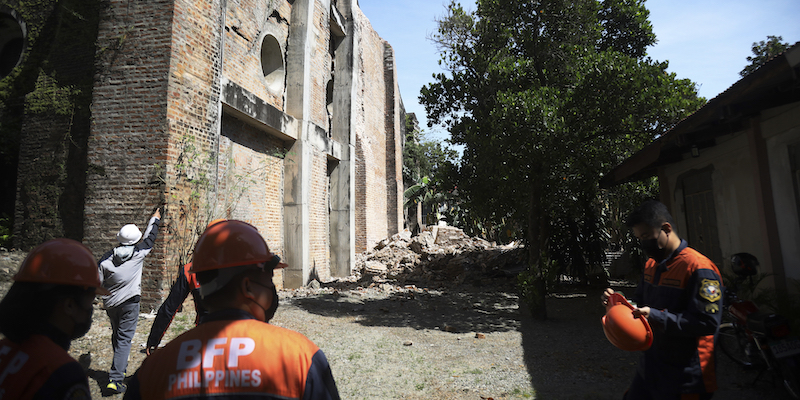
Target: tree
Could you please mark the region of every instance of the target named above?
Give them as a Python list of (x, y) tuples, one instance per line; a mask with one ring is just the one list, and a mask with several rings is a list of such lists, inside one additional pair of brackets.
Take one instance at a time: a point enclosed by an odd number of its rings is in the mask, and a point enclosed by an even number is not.
[(524, 227), (531, 271), (539, 286), (533, 306), (535, 315), (545, 319), (544, 298), (547, 278), (554, 264), (559, 271), (585, 275), (588, 267), (601, 265), (608, 237), (598, 182), (603, 174), (697, 108), (705, 101), (697, 97), (695, 84), (666, 72), (667, 64), (646, 58), (645, 48), (656, 41), (642, 0), (557, 0), (523, 1), (477, 0), (477, 11), (469, 12), (452, 0), (432, 39), (439, 45), (442, 66), (450, 73), (434, 74), (434, 81), (422, 88), (420, 99), (425, 106), (430, 124), (443, 124), (449, 129), (454, 143), (465, 146), (458, 172), (458, 188), (468, 209), (494, 225), (511, 220)]
[(414, 114), (408, 114), (406, 118), (406, 141), (403, 151), (403, 177), (405, 189), (404, 194), (405, 199), (404, 206), (406, 210), (407, 224), (413, 233), (422, 227), (422, 206), (446, 203), (449, 199), (448, 193), (452, 193), (454, 187), (451, 175), (455, 168), (455, 163), (458, 156), (456, 151), (443, 145), (440, 141), (430, 140), (426, 137), (425, 133), (418, 128)]
[(754, 42), (752, 45), (752, 50), (753, 56), (749, 56), (745, 59), (751, 63), (745, 67), (740, 73), (740, 76), (745, 77), (757, 69), (771, 59), (784, 51), (789, 47), (789, 43), (782, 42), (783, 38), (780, 36), (771, 36), (767, 36), (767, 41)]

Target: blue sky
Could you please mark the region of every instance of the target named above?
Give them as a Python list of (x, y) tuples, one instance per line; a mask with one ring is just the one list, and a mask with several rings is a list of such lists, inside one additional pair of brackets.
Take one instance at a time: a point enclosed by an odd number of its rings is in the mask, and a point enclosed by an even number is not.
[[(727, 89), (739, 79), (739, 73), (747, 63), (746, 57), (751, 55), (751, 43), (766, 40), (767, 35), (782, 36), (784, 41), (792, 44), (800, 40), (800, 0), (650, 0), (645, 3), (659, 43), (647, 50), (652, 59), (661, 61), (669, 60), (669, 72), (675, 72), (679, 78), (688, 78), (699, 85), (699, 95), (710, 99)], [(380, 36), (391, 44), (395, 51), (400, 89), (407, 112), (415, 112), (422, 128), (431, 133), (431, 139), (444, 140), (448, 135), (440, 129), (427, 127), (424, 109), (418, 102), (419, 88), (432, 81), (432, 73), (443, 72), (438, 64), (439, 56), (434, 44), (426, 39), (436, 28), (435, 18), (443, 16), (448, 0), (359, 0), (360, 7)], [(475, 9), (474, 1), (461, 1), (466, 8)]]

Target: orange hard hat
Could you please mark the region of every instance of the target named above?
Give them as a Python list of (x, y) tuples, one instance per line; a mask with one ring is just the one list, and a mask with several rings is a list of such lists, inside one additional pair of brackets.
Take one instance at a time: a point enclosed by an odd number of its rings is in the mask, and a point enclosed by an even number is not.
[(211, 221), (207, 224), (206, 229), (211, 226), (219, 222), (227, 221), (225, 220), (227, 219), (218, 218), (220, 219), (215, 219)]
[(649, 349), (653, 341), (653, 335), (652, 330), (646, 318), (642, 316), (634, 317), (632, 313), (634, 307), (621, 295), (617, 293), (613, 293), (608, 299), (606, 307), (606, 314), (602, 319), (603, 330), (608, 340), (617, 347), (623, 350), (630, 351), (643, 351)]
[(71, 239), (61, 238), (48, 241), (34, 248), (23, 261), (17, 274), (13, 277), (15, 281), (91, 287), (95, 288), (97, 294), (108, 295), (109, 291), (102, 287), (100, 279), (96, 260), (90, 250), (81, 243)]
[(280, 258), (271, 252), (266, 242), (255, 227), (242, 221), (234, 220), (224, 220), (209, 225), (197, 241), (194, 251), (193, 263), (190, 272), (195, 273), (211, 270), (254, 264), (266, 263), (266, 269), (283, 268), (287, 265), (280, 262)]

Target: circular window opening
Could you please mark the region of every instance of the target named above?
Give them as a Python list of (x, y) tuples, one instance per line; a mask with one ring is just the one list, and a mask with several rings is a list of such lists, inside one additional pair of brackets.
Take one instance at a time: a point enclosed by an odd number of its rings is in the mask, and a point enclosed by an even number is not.
[(284, 79), (284, 66), (282, 53), (280, 45), (275, 37), (267, 34), (262, 41), (261, 56), (262, 71), (264, 75), (267, 86), (270, 90), (277, 91), (282, 91)]
[(4, 78), (20, 63), (24, 49), (25, 40), (25, 36), (23, 27), (17, 19), (12, 15), (6, 12), (0, 12), (0, 78)]

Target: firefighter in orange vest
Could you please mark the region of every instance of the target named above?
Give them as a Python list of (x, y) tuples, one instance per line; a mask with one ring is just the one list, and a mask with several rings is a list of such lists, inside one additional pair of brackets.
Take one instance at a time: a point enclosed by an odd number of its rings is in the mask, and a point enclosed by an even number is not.
[(200, 237), (195, 247), (192, 270), (200, 283), (200, 291), (209, 313), (198, 326), (177, 337), (164, 347), (147, 357), (130, 382), (124, 399), (194, 399), (223, 396), (227, 399), (340, 399), (326, 356), (314, 343), (299, 333), (269, 324), (278, 306), (277, 292), (272, 280), (273, 269), (287, 267), (271, 251), (255, 227), (241, 221), (229, 220), (211, 225)]
[(70, 239), (55, 239), (44, 243), (30, 252), (13, 278), (15, 282), (0, 303), (0, 331), (5, 337), (0, 343), (0, 399), (90, 399), (88, 380), (81, 365), (69, 355), (67, 351), (72, 340), (84, 336), (92, 324), (93, 302), (96, 294), (106, 295), (110, 293), (102, 288), (94, 256), (83, 244)]

